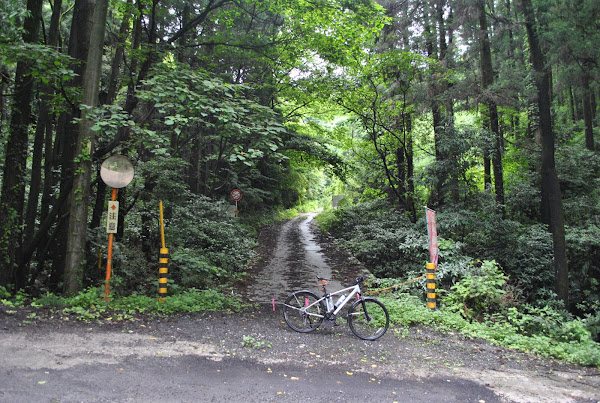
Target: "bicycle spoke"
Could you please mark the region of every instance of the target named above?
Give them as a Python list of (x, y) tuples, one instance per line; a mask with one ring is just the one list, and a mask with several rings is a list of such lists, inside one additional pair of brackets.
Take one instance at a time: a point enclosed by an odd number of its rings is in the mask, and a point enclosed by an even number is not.
[(313, 331), (323, 322), (323, 311), (321, 303), (314, 303), (319, 299), (314, 293), (307, 291), (300, 291), (290, 295), (283, 306), (284, 318), (287, 324), (295, 331), (306, 333)]
[(348, 317), (348, 323), (353, 333), (358, 337), (365, 340), (375, 340), (381, 337), (386, 332), (389, 325), (389, 315), (385, 306), (375, 299), (370, 298), (366, 298), (356, 302), (351, 308)]

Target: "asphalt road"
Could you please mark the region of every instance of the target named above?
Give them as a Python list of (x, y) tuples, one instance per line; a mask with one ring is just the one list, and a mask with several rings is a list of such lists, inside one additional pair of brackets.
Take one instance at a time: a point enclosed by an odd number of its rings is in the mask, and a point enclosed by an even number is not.
[(183, 355), (174, 358), (151, 357), (144, 358), (126, 357), (121, 362), (114, 364), (81, 364), (65, 369), (1, 369), (0, 374), (0, 400), (4, 402), (174, 402), (329, 402), (333, 401), (356, 402), (495, 402), (501, 401), (491, 390), (476, 383), (455, 378), (405, 379), (401, 380), (382, 377), (367, 373), (354, 374), (339, 366), (319, 365), (312, 367), (301, 367), (283, 364), (258, 364), (250, 360), (229, 357), (218, 361), (205, 357)]

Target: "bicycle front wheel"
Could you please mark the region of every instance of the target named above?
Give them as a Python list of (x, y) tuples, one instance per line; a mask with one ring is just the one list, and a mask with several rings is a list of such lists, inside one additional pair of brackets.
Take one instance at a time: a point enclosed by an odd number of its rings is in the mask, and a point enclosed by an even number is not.
[(298, 291), (291, 294), (287, 299), (283, 307), (284, 318), (289, 327), (298, 332), (304, 333), (308, 333), (317, 329), (323, 321), (325, 309), (323, 302), (315, 303), (319, 299), (316, 294), (309, 291)]
[(389, 315), (387, 310), (383, 304), (374, 298), (364, 298), (354, 302), (349, 310), (348, 317), (348, 323), (351, 330), (356, 336), (364, 340), (376, 340), (385, 334), (389, 326)]

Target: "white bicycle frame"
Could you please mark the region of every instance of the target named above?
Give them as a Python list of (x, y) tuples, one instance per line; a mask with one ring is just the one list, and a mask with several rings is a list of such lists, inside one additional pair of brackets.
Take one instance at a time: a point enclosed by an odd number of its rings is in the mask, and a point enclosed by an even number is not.
[[(332, 293), (328, 293), (313, 303), (302, 308), (300, 310), (310, 316), (316, 316), (314, 317), (324, 318), (326, 315), (320, 315), (315, 313), (307, 312), (307, 310), (315, 305), (320, 303), (328, 298), (331, 298), (336, 295), (339, 295), (350, 290), (351, 290), (340, 306), (336, 307), (332, 313), (337, 316), (337, 315), (343, 308), (351, 298), (360, 293), (360, 284), (355, 284), (355, 285), (336, 291)], [(306, 299), (304, 304), (308, 303), (308, 299)], [(295, 307), (289, 306), (288, 307), (296, 309)]]

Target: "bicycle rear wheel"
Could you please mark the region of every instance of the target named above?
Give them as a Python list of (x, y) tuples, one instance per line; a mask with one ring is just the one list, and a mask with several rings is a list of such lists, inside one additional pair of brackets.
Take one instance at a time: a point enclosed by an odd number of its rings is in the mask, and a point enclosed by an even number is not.
[(287, 324), (295, 331), (303, 333), (308, 333), (317, 329), (323, 321), (325, 309), (323, 302), (312, 305), (320, 298), (315, 294), (309, 291), (298, 291), (291, 294), (287, 299), (283, 307), (284, 318)]
[(350, 308), (348, 314), (348, 323), (351, 330), (356, 336), (364, 340), (376, 340), (385, 334), (389, 326), (389, 315), (387, 310), (383, 304), (374, 298), (364, 298), (354, 302)]

